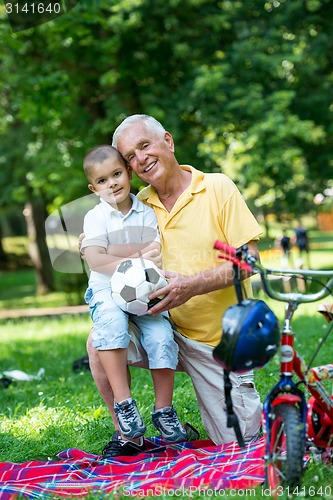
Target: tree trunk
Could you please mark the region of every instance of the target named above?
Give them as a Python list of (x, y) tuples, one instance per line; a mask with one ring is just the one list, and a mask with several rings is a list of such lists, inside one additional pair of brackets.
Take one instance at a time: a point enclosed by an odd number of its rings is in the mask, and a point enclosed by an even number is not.
[(8, 257), (3, 247), (3, 233), (1, 223), (0, 224), (0, 269), (6, 269), (8, 262)]
[(34, 265), (36, 271), (37, 285), (37, 294), (45, 294), (54, 290), (54, 278), (52, 266), (46, 242), (45, 226), (46, 212), (45, 207), (41, 201), (35, 200), (37, 201), (29, 201), (25, 204), (24, 215), (26, 220), (29, 243), (29, 253)]

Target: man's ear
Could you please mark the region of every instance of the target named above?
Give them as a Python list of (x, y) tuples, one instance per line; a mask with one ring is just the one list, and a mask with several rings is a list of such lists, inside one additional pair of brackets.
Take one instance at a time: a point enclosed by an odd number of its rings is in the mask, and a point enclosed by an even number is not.
[(166, 131), (164, 135), (164, 139), (166, 142), (171, 152), (173, 153), (175, 152), (174, 141), (172, 135), (168, 132)]

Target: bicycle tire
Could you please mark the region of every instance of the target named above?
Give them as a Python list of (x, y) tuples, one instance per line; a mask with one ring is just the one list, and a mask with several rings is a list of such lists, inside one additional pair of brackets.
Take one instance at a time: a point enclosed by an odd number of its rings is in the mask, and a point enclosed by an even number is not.
[(286, 486), (295, 487), (301, 485), (303, 473), (303, 462), (305, 443), (305, 429), (304, 424), (301, 419), (301, 415), (298, 408), (289, 404), (282, 403), (271, 409), (272, 417), (272, 423), (270, 433), (270, 447), (268, 455), (265, 465), (265, 475), (266, 483), (273, 491), (280, 486)]

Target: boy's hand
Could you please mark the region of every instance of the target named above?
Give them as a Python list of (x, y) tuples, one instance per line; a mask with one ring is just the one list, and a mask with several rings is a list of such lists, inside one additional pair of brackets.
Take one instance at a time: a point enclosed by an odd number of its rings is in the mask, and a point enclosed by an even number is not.
[(143, 251), (141, 255), (143, 259), (151, 260), (158, 268), (162, 268), (162, 256), (160, 251), (159, 251), (155, 248), (156, 249), (152, 249), (145, 252)]

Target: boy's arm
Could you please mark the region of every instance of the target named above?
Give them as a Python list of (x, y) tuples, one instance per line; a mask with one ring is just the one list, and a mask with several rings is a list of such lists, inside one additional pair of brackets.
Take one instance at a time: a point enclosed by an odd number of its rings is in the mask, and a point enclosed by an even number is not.
[(142, 224), (140, 228), (134, 227), (129, 228), (131, 232), (132, 240), (139, 243), (132, 243), (121, 245), (109, 245), (107, 251), (107, 252), (120, 257), (129, 258), (136, 258), (141, 257), (148, 260), (151, 260), (157, 267), (162, 268), (161, 239), (159, 234), (156, 216), (154, 210), (145, 206), (144, 207), (144, 211)]
[(118, 264), (127, 259), (132, 258), (141, 258), (152, 260), (159, 267), (159, 259), (158, 258), (161, 254), (160, 250), (161, 248), (160, 244), (156, 242), (153, 242), (148, 245), (143, 244), (119, 245), (109, 245), (107, 249), (96, 246), (87, 246), (84, 250), (84, 255), (90, 269), (97, 272), (109, 275), (112, 275)]
[(142, 240), (145, 245), (142, 249), (142, 256), (144, 259), (151, 260), (158, 268), (162, 268), (161, 238), (159, 232), (157, 220), (156, 215), (153, 209), (149, 207), (145, 206), (144, 217), (144, 232), (142, 238)]
[(146, 243), (142, 243), (123, 245), (108, 245), (107, 250), (107, 254), (113, 255), (123, 259), (134, 258), (138, 258), (142, 257), (144, 259), (151, 260), (157, 267), (161, 268), (162, 266), (161, 243), (154, 241), (148, 244)]
[(117, 266), (123, 259), (113, 254), (108, 254), (106, 249), (102, 247), (94, 246), (85, 246), (83, 254), (84, 258), (88, 264), (89, 268), (94, 271), (111, 276), (115, 270)]
[[(127, 257), (119, 247), (118, 251), (118, 255), (115, 254), (115, 245), (109, 245), (106, 251), (108, 255), (110, 255), (114, 257), (113, 261), (116, 262), (118, 259), (118, 263), (126, 258), (130, 258), (141, 257), (145, 259), (153, 261), (153, 262), (157, 267), (162, 268), (162, 260), (161, 247), (160, 243), (154, 241), (148, 245), (146, 244), (141, 244), (140, 243), (141, 247), (137, 249), (137, 253), (135, 256), (132, 251), (132, 255), (127, 253)], [(78, 246), (82, 260), (87, 260), (86, 256), (86, 252), (88, 248), (95, 248), (93, 247), (86, 247), (83, 251), (81, 247), (85, 234), (81, 233), (79, 237)], [(101, 247), (95, 247), (101, 250), (105, 250)]]

